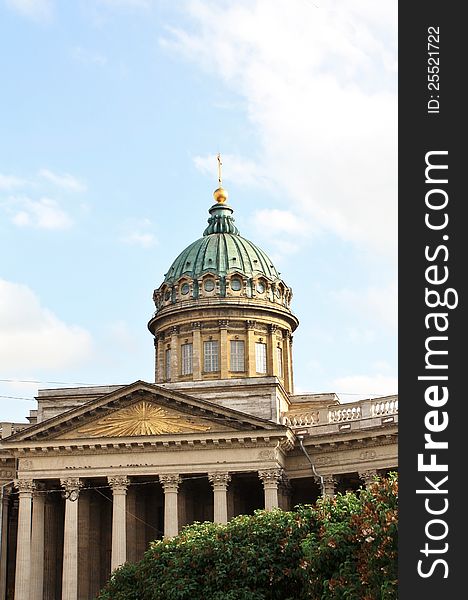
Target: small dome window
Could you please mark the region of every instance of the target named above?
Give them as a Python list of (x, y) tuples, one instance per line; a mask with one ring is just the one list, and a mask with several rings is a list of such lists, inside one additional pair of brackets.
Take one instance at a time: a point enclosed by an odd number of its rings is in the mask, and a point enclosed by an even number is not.
[(266, 288), (265, 289), (265, 284), (263, 281), (259, 281), (257, 284), (256, 289), (258, 293), (262, 294), (264, 293)]
[(187, 295), (189, 292), (189, 284), (187, 283), (183, 283), (183, 285), (181, 287), (181, 294), (183, 295)]
[(230, 286), (233, 291), (240, 291), (242, 287), (242, 283), (240, 279), (236, 277), (236, 278), (231, 279)]
[(164, 297), (167, 302), (170, 298), (170, 292), (168, 289), (165, 293)]
[(206, 279), (204, 283), (204, 290), (208, 292), (209, 292), (213, 291), (215, 287), (215, 283), (213, 279), (209, 278), (211, 279)]

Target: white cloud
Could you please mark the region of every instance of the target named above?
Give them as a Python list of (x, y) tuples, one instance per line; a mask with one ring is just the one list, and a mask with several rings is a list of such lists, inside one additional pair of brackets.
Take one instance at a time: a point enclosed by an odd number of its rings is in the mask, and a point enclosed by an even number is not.
[(31, 227), (41, 229), (57, 230), (66, 229), (72, 226), (73, 222), (71, 218), (60, 206), (55, 200), (48, 198), (42, 198), (37, 201), (25, 196), (16, 196), (8, 198), (2, 205), (10, 216), (11, 220), (16, 226), (23, 227)]
[(38, 173), (39, 177), (43, 178), (50, 182), (54, 185), (60, 188), (71, 191), (78, 192), (83, 192), (87, 190), (86, 185), (81, 181), (75, 177), (67, 173), (63, 174), (58, 174), (51, 171), (47, 169), (41, 169)]
[(152, 231), (153, 225), (150, 219), (146, 218), (128, 218), (123, 227), (123, 232), (120, 237), (120, 241), (126, 244), (138, 246), (145, 248), (149, 248), (157, 245), (158, 241), (156, 236)]
[(397, 285), (395, 281), (391, 281), (381, 287), (373, 286), (363, 289), (342, 289), (333, 293), (333, 296), (344, 306), (350, 307), (356, 312), (364, 315), (373, 317), (376, 321), (385, 325), (390, 329), (395, 330), (397, 326)]
[(311, 2), (296, 0), (292, 5), (281, 0), (257, 0), (223, 4), (216, 2), (188, 2), (188, 11), (195, 23), (194, 32), (174, 28), (162, 44), (220, 77), (228, 88), (243, 98), (248, 116), (257, 133), (261, 148), (262, 164), (258, 169), (268, 174), (277, 189), (283, 190), (288, 204), (322, 229), (391, 257), (396, 257), (396, 16), (396, 3), (378, 3), (366, 0), (356, 3), (336, 1), (317, 7)]
[(140, 246), (144, 248), (148, 248), (152, 247), (157, 244), (157, 240), (154, 234), (147, 232), (137, 231), (133, 231), (128, 233), (121, 237), (121, 242), (131, 245), (135, 245)]
[(10, 191), (14, 189), (20, 188), (28, 184), (24, 179), (22, 179), (15, 176), (5, 175), (0, 173), (0, 191)]
[(7, 6), (26, 18), (41, 22), (47, 22), (53, 17), (53, 8), (51, 0), (6, 0)]
[(123, 9), (149, 9), (154, 2), (153, 0), (99, 0), (99, 3), (106, 6), (110, 8)]
[(66, 324), (49, 310), (41, 305), (40, 300), (30, 288), (24, 285), (0, 279), (0, 363), (4, 372), (12, 374), (29, 373), (37, 369), (57, 369), (73, 366), (89, 358), (92, 351), (92, 342), (91, 335), (81, 327)]
[(381, 374), (374, 375), (360, 375), (346, 376), (335, 379), (331, 385), (332, 389), (337, 393), (341, 400), (347, 402), (378, 396), (384, 396), (398, 393), (398, 378)]
[(291, 211), (275, 209), (263, 209), (255, 212), (253, 216), (254, 225), (260, 234), (268, 232), (267, 234), (273, 238), (279, 235), (285, 235), (293, 237), (298, 236), (309, 235), (310, 231), (310, 225)]

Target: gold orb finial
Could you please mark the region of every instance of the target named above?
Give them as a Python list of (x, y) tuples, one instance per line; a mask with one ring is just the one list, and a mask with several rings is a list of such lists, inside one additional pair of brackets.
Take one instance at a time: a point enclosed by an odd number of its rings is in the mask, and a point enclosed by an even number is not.
[(220, 204), (224, 204), (228, 197), (228, 193), (222, 186), (222, 165), (221, 156), (219, 152), (217, 156), (218, 166), (218, 177), (219, 187), (214, 191), (213, 195), (216, 202)]
[(224, 204), (226, 201), (228, 197), (228, 193), (223, 187), (219, 187), (214, 191), (213, 195), (216, 202), (220, 204)]

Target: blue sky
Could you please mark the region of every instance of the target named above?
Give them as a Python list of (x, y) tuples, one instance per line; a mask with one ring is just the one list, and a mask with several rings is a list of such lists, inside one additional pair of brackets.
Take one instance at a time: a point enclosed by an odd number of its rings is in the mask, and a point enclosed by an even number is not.
[(0, 0), (0, 24), (0, 380), (0, 415), (0, 420), (24, 420), (37, 387), (55, 387), (48, 382), (103, 384), (153, 379), (153, 345), (146, 324), (154, 309), (151, 298), (176, 254), (203, 232), (217, 179), (215, 153), (222, 152), (224, 180), (240, 231), (270, 254), (294, 292), (293, 308), (301, 323), (294, 340), (296, 392), (338, 391), (343, 401), (396, 392), (396, 2), (296, 0), (167, 1), (163, 0)]

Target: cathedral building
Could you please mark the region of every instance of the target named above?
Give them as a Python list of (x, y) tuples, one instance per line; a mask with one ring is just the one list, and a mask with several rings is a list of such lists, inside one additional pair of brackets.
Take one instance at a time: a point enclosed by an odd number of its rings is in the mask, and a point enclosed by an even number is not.
[(129, 385), (41, 389), (27, 423), (1, 423), (0, 458), (0, 600), (91, 600), (118, 565), (139, 560), (152, 540), (176, 535), (184, 525), (205, 520), (225, 523), (238, 514), (251, 514), (255, 509), (291, 509), (297, 504), (314, 502), (317, 497), (355, 489), (397, 467), (398, 397), (392, 396), (341, 404), (336, 394), (294, 394), (292, 340), (299, 323), (291, 308), (292, 291), (265, 252), (239, 234), (226, 193), (221, 187), (217, 191), (204, 234), (177, 256), (154, 293), (155, 312), (147, 325), (154, 339), (155, 357), (154, 382), (137, 381)]

